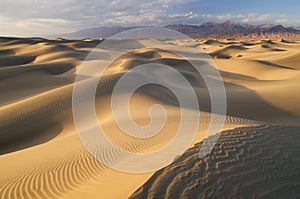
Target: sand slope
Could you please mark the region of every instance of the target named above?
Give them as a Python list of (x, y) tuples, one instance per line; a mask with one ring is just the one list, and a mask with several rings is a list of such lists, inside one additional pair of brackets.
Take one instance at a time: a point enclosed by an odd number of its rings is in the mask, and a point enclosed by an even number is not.
[[(72, 41), (61, 39), (48, 40), (39, 38), (0, 38), (0, 166), (0, 198), (80, 198), (84, 196), (90, 198), (125, 198), (129, 196), (151, 177), (153, 173), (139, 174), (132, 174), (120, 172), (107, 167), (92, 157), (84, 147), (76, 132), (72, 115), (72, 94), (76, 72), (81, 62), (94, 47), (102, 41), (98, 40)], [(224, 129), (231, 129), (236, 127), (260, 125), (265, 122), (278, 123), (299, 124), (300, 111), (299, 106), (299, 95), (296, 91), (299, 87), (299, 43), (289, 43), (278, 41), (271, 42), (267, 41), (231, 42), (225, 41), (215, 41), (201, 42), (208, 52), (215, 56), (215, 61), (223, 76), (228, 97), (228, 116), (225, 123)], [(211, 118), (208, 112), (210, 104), (205, 86), (186, 62), (174, 55), (163, 51), (158, 48), (146, 48), (124, 55), (114, 62), (99, 83), (96, 98), (97, 117), (103, 127), (107, 131), (107, 135), (115, 144), (133, 152), (145, 152), (157, 149), (165, 145), (173, 137), (180, 120), (180, 110), (175, 98), (165, 89), (159, 86), (141, 88), (132, 98), (130, 108), (133, 120), (142, 125), (149, 123), (148, 110), (153, 104), (162, 104), (170, 115), (160, 135), (147, 140), (135, 139), (125, 134), (118, 128), (113, 120), (110, 105), (110, 97), (113, 86), (122, 75), (131, 70), (134, 66), (151, 61), (170, 65), (178, 70), (190, 79), (197, 92), (201, 109), (200, 126), (193, 144), (202, 141), (205, 136), (210, 119), (218, 121), (218, 117)], [(99, 52), (97, 57), (92, 57), (87, 61), (92, 62), (96, 59), (104, 59), (106, 55)], [(80, 84), (88, 86), (88, 82), (84, 77)], [(107, 150), (106, 153), (113, 158), (114, 151)], [(91, 125), (87, 120), (86, 127), (91, 129)], [(162, 73), (160, 78), (167, 80)], [(124, 45), (129, 43), (125, 40)]]
[(296, 102), (300, 100), (300, 95), (296, 91), (299, 87), (299, 63), (300, 47), (299, 42), (288, 43), (281, 41), (274, 41), (268, 40), (264, 41), (221, 41), (209, 40), (209, 42), (202, 41), (203, 46), (214, 58), (216, 64), (223, 74), (223, 78), (226, 83), (227, 89), (227, 96), (229, 101), (228, 106), (228, 113), (235, 116), (249, 118), (268, 122), (283, 123), (288, 123), (299, 124), (299, 107)]
[(198, 159), (198, 153), (202, 142), (197, 144), (190, 149), (171, 165), (157, 172), (140, 188), (129, 198), (221, 198), (225, 197), (232, 198), (296, 198), (300, 197), (300, 173), (299, 169), (300, 159), (299, 137), (300, 127), (290, 126), (265, 126), (239, 128), (222, 132), (217, 144), (208, 156), (202, 159)]

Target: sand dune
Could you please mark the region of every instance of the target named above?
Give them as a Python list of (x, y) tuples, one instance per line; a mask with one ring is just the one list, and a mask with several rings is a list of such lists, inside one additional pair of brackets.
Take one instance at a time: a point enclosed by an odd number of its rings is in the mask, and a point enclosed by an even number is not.
[(299, 156), (300, 152), (299, 145), (299, 134), (300, 128), (291, 126), (265, 126), (239, 128), (222, 132), (217, 144), (208, 156), (200, 160), (198, 157), (198, 152), (202, 142), (190, 149), (172, 164), (164, 169), (158, 171), (139, 189), (129, 198), (195, 198), (221, 198), (225, 196), (231, 198), (241, 198), (247, 196), (247, 198), (296, 198), (300, 196), (299, 189), (300, 188), (299, 181), (300, 175), (298, 167), (300, 161)]
[[(244, 94), (245, 99), (239, 101), (239, 105), (238, 110), (231, 109), (230, 102), (228, 113), (235, 116), (261, 120), (267, 122), (299, 124), (299, 106), (295, 105), (295, 101), (299, 101), (299, 95), (293, 92), (297, 88), (299, 73), (299, 62), (297, 57), (300, 54), (298, 42), (288, 44), (280, 41), (247, 41), (246, 49), (242, 48), (244, 41), (239, 44), (219, 46), (203, 44), (207, 51), (216, 56), (214, 60), (218, 67), (222, 71), (224, 81), (228, 83), (227, 88), (231, 87), (231, 89), (227, 89), (227, 96), (229, 101), (238, 99), (237, 95)], [(263, 48), (262, 45), (269, 45), (271, 48)], [(280, 115), (286, 115), (283, 117), (274, 119)], [(258, 115), (251, 115), (254, 113), (261, 113)], [(284, 49), (279, 51), (273, 49)], [(243, 112), (247, 110), (247, 113)]]
[[(8, 38), (0, 37), (0, 44), (0, 165), (0, 198), (80, 198), (84, 196), (90, 198), (127, 198), (153, 175), (153, 172), (142, 174), (131, 174), (114, 170), (97, 161), (85, 148), (76, 132), (72, 112), (72, 94), (74, 87), (74, 81), (80, 65), (87, 55), (102, 40), (66, 40), (58, 38), (49, 40), (38, 38)], [(210, 40), (199, 43), (215, 58), (214, 60), (222, 74), (228, 99), (228, 110), (223, 130), (246, 126), (254, 126), (271, 123), (299, 124), (300, 119), (299, 94), (299, 46), (299, 42), (271, 41), (222, 41)], [(191, 146), (202, 141), (206, 134), (210, 120), (221, 122), (221, 117), (213, 117), (209, 114), (210, 108), (210, 101), (205, 83), (188, 62), (176, 55), (157, 48), (144, 48), (125, 54), (114, 61), (99, 82), (95, 100), (98, 120), (106, 131), (106, 135), (114, 144), (132, 152), (144, 153), (158, 149), (167, 144), (174, 137), (180, 121), (180, 108), (175, 96), (162, 86), (152, 85), (139, 88), (130, 101), (130, 111), (136, 124), (147, 125), (150, 121), (148, 114), (149, 107), (158, 103), (164, 106), (168, 116), (164, 127), (159, 134), (148, 139), (134, 138), (122, 132), (113, 119), (110, 103), (113, 87), (122, 75), (132, 70), (135, 66), (151, 62), (169, 65), (182, 73), (191, 83), (199, 100), (200, 109), (199, 128)], [(235, 134), (250, 140), (253, 131), (248, 129), (225, 132), (224, 136), (230, 133), (229, 140), (233, 139)], [(109, 58), (98, 48), (94, 57), (89, 57), (88, 62)], [(162, 81), (168, 83), (170, 77), (163, 73), (155, 74), (155, 70), (149, 69)], [(93, 77), (83, 77), (79, 84), (87, 88)], [(103, 153), (114, 160), (116, 151), (105, 149)], [(115, 47), (130, 45), (130, 41), (117, 41)], [(257, 127), (258, 131), (269, 131), (269, 127)], [(92, 128), (93, 124), (86, 120), (86, 129)], [(191, 120), (185, 120), (186, 125), (196, 122)], [(173, 165), (185, 158), (184, 156), (176, 161)], [(191, 148), (187, 153), (192, 153), (195, 148)], [(121, 94), (118, 100), (124, 100)], [(277, 127), (284, 130), (288, 127)], [(248, 146), (245, 142), (241, 147)], [(142, 78), (146, 74), (139, 74)], [(133, 45), (140, 46), (138, 42)], [(297, 135), (291, 134), (289, 138)]]

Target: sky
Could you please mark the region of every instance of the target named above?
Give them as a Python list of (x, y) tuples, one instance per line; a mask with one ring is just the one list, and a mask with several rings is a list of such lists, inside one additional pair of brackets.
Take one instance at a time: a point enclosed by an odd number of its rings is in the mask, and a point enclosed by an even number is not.
[(108, 26), (143, 26), (147, 25), (160, 26), (171, 24), (190, 24), (199, 25), (205, 22), (223, 22), (228, 20), (240, 23), (246, 23), (255, 25), (262, 24), (281, 24), (285, 26), (300, 26), (300, 16), (299, 12), (300, 4), (300, 0), (287, 0), (283, 1), (275, 0), (174, 0), (62, 0), (58, 1), (50, 0), (1, 0), (0, 13), (0, 36), (40, 36), (73, 32), (81, 29)]

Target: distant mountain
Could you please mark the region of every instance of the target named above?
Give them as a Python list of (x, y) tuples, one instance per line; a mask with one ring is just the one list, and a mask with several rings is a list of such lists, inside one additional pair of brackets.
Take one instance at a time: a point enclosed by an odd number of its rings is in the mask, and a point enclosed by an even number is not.
[(295, 29), (300, 31), (300, 26), (291, 26), (291, 28)]
[(275, 27), (273, 26), (277, 26), (273, 24), (265, 24), (257, 26), (261, 29), (269, 29)]
[(291, 33), (299, 33), (299, 30), (293, 29), (295, 28), (288, 27), (286, 28), (281, 25), (276, 25), (278, 26), (275, 26), (269, 29), (267, 32), (274, 33), (280, 33), (278, 32), (282, 33), (286, 32)]
[(199, 26), (184, 25), (178, 24), (180, 25), (169, 25), (165, 27), (168, 28), (184, 33), (192, 37), (206, 36), (221, 35), (232, 35), (249, 32), (253, 30), (255, 28), (249, 25), (242, 25), (233, 23), (228, 21), (229, 22), (221, 23), (216, 23), (208, 22), (210, 23), (205, 23)]
[[(265, 24), (256, 26), (247, 24), (240, 24), (229, 21), (222, 23), (216, 23), (210, 22), (199, 25), (183, 25), (185, 24), (168, 25), (164, 27), (166, 28), (172, 29), (185, 34), (191, 37), (219, 37), (223, 36), (248, 35), (272, 35), (276, 34), (283, 35), (287, 35), (300, 34), (300, 27), (285, 27), (281, 25)], [(118, 33), (138, 27), (126, 27), (116, 26), (114, 27), (106, 27), (94, 28), (86, 29), (71, 33), (67, 34), (57, 35), (51, 37), (60, 37), (70, 39), (96, 38), (107, 38)]]
[(233, 22), (229, 22), (221, 23), (211, 23), (213, 22), (203, 24), (198, 26), (186, 25), (169, 25), (165, 27), (184, 33), (192, 37), (200, 37), (227, 36), (239, 35), (262, 34), (300, 34), (300, 31), (291, 27), (284, 27), (281, 25), (274, 25), (268, 24), (257, 26), (250, 25), (246, 24), (237, 24)]

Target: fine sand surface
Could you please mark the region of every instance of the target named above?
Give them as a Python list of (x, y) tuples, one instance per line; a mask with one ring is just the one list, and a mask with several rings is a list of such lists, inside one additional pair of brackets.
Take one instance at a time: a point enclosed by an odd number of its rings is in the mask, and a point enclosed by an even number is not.
[[(150, 178), (155, 173), (133, 174), (114, 170), (97, 161), (85, 148), (76, 132), (72, 111), (72, 94), (75, 78), (81, 63), (92, 49), (102, 41), (94, 40), (71, 41), (62, 39), (20, 38), (0, 38), (0, 174), (0, 198), (127, 198), (137, 190), (134, 196), (138, 197), (149, 196), (146, 192), (154, 187), (151, 180), (158, 177), (160, 171)], [(208, 40), (198, 42), (211, 55), (222, 75), (227, 95), (227, 115), (223, 129), (233, 129), (238, 127), (262, 125), (266, 123), (300, 125), (300, 93), (298, 92), (300, 83), (300, 43), (283, 41), (246, 41)], [(119, 78), (137, 65), (152, 62), (166, 64), (181, 72), (190, 82), (197, 94), (201, 111), (199, 121), (200, 125), (197, 134), (190, 147), (202, 141), (206, 134), (210, 120), (219, 123), (221, 117), (211, 117), (209, 97), (204, 83), (188, 62), (182, 61), (178, 56), (156, 48), (146, 48), (149, 41), (140, 41), (146, 42), (145, 47), (120, 57), (112, 63), (98, 84), (95, 100), (96, 115), (107, 136), (114, 144), (132, 152), (144, 153), (158, 149), (167, 144), (175, 135), (180, 122), (180, 109), (174, 95), (162, 86), (146, 86), (140, 89), (132, 96), (129, 108), (132, 118), (137, 124), (146, 125), (150, 122), (148, 111), (151, 106), (158, 103), (164, 106), (167, 114), (166, 124), (158, 135), (148, 139), (136, 139), (123, 133), (117, 126), (112, 116), (110, 102), (112, 89)], [(280, 137), (276, 129), (284, 131), (288, 139), (278, 145), (279, 148), (293, 147), (293, 141), (297, 140), (296, 134), (297, 128), (257, 126), (259, 142), (265, 142), (264, 133), (273, 132), (279, 137), (267, 144), (277, 144)], [(252, 138), (251, 129), (228, 131), (224, 134), (229, 143), (233, 142), (242, 149), (252, 145), (243, 142)], [(106, 54), (98, 50), (95, 57), (89, 57), (88, 64), (98, 59), (106, 59)], [(83, 77), (79, 84), (88, 88), (90, 77)], [(294, 157), (293, 149), (289, 157), (289, 150), (280, 157), (289, 160)], [(108, 149), (103, 152), (115, 162), (114, 152)], [(159, 80), (168, 82), (168, 78), (161, 74), (155, 74)], [(166, 195), (165, 186), (161, 186), (156, 193)], [(190, 162), (185, 155), (170, 166), (182, 161)], [(182, 191), (193, 186), (183, 187), (178, 185), (179, 192), (190, 194)], [(120, 41), (116, 46), (128, 45), (129, 41)], [(87, 132), (94, 124), (86, 121)], [(232, 155), (224, 155), (225, 161), (231, 161)], [(194, 154), (197, 145), (186, 152)], [(182, 167), (182, 172), (187, 168), (196, 168), (193, 164), (187, 167)], [(137, 189), (145, 183), (144, 192)], [(220, 145), (216, 145), (216, 154), (220, 151)], [(196, 121), (184, 120), (187, 125)], [(208, 165), (207, 170), (211, 173), (213, 168)], [(262, 151), (263, 159), (268, 152)], [(224, 171), (230, 169), (225, 164)], [(252, 157), (257, 155), (243, 153)], [(181, 173), (175, 173), (171, 176), (181, 175)], [(205, 180), (210, 183), (209, 175)], [(201, 184), (200, 179), (194, 186)], [(123, 96), (119, 95), (119, 100), (123, 100)], [(234, 138), (235, 133), (241, 139)], [(274, 150), (268, 147), (264, 150)], [(190, 172), (198, 172), (194, 169)]]
[(204, 198), (299, 198), (300, 194), (300, 173), (299, 169), (300, 159), (300, 145), (299, 141), (300, 137), (300, 126), (275, 126), (265, 125), (256, 127), (243, 127), (222, 132), (218, 141), (214, 148), (209, 155), (200, 160), (198, 157), (198, 152), (202, 143), (197, 144), (192, 148), (187, 151), (178, 159), (173, 163), (165, 168), (158, 171), (139, 189), (129, 198)]

